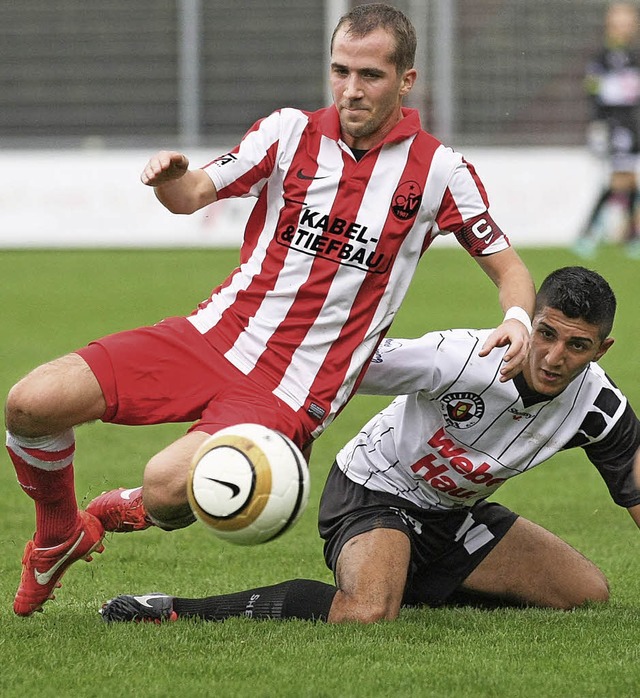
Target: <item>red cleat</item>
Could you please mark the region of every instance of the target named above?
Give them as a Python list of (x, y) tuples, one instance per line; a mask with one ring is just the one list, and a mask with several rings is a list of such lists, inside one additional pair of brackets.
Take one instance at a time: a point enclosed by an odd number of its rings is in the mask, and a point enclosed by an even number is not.
[(88, 512), (100, 520), (106, 532), (128, 532), (144, 530), (154, 525), (147, 517), (142, 498), (142, 486), (132, 489), (121, 488), (105, 492), (92, 500), (86, 508)]
[(61, 586), (60, 579), (71, 564), (81, 559), (91, 561), (91, 553), (101, 553), (104, 549), (102, 542), (104, 530), (100, 521), (90, 514), (80, 511), (78, 528), (68, 540), (52, 548), (37, 548), (33, 540), (27, 542), (22, 561), (22, 577), (14, 601), (14, 612), (20, 616), (29, 616), (42, 609), (43, 604), (48, 600), (54, 598), (53, 593), (55, 589)]

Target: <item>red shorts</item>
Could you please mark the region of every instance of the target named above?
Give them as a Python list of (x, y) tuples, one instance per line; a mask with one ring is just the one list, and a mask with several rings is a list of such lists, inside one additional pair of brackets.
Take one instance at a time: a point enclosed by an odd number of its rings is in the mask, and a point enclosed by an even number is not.
[(195, 422), (190, 429), (212, 434), (224, 427), (246, 422), (258, 423), (284, 433), (302, 448), (310, 441), (310, 433), (317, 425), (303, 412), (298, 412), (242, 373), (221, 354), (183, 316), (167, 319), (156, 325), (112, 334), (92, 342), (76, 352), (86, 361), (99, 382), (107, 404), (102, 421), (126, 425), (147, 425), (174, 422)]

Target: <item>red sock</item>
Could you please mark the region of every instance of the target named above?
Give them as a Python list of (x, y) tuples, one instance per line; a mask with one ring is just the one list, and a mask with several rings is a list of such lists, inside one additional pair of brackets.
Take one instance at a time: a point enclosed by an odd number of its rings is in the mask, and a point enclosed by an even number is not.
[(36, 529), (34, 540), (37, 547), (52, 547), (61, 543), (68, 539), (76, 529), (78, 521), (78, 509), (75, 494), (73, 466), (72, 462), (75, 445), (72, 431), (57, 436), (30, 439), (7, 434), (7, 449), (17, 474), (19, 483), (23, 489), (35, 502), (36, 518)]

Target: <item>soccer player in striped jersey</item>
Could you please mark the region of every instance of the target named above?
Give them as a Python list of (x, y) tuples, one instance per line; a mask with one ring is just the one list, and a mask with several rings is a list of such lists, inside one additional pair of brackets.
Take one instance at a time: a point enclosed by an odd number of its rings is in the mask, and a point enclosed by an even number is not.
[[(257, 122), (234, 149), (201, 168), (191, 169), (185, 154), (166, 150), (152, 157), (142, 173), (142, 183), (153, 187), (160, 202), (175, 214), (189, 214), (226, 197), (256, 197), (256, 203), (246, 225), (238, 268), (188, 317), (167, 318), (153, 326), (112, 334), (34, 370), (11, 390), (6, 405), (7, 447), (23, 490), (36, 502), (36, 533), (25, 549), (21, 582), (14, 603), (15, 613), (27, 616), (42, 608), (70, 564), (101, 549), (103, 531), (141, 530), (154, 523), (167, 530), (183, 527), (194, 521), (185, 493), (191, 456), (210, 434), (235, 423), (256, 422), (284, 433), (303, 449), (308, 449), (355, 392), (366, 367), (397, 312), (421, 256), (440, 235), (453, 234), (497, 286), (505, 319), (477, 349), (482, 355), (508, 347), (501, 360), (500, 379), (507, 381), (519, 372), (527, 352), (534, 291), (530, 275), (489, 212), (486, 192), (473, 166), (422, 129), (417, 112), (402, 106), (414, 83), (415, 31), (406, 16), (386, 4), (359, 5), (341, 19), (333, 35), (330, 71), (334, 105), (313, 113), (284, 108)], [(104, 493), (79, 513), (74, 492), (73, 462), (76, 426), (96, 419), (117, 424), (141, 425), (171, 422), (191, 422), (189, 432), (153, 457), (144, 470), (143, 487)]]
[(640, 486), (632, 471), (640, 468), (640, 422), (624, 395), (596, 363), (614, 343), (610, 336), (617, 300), (603, 277), (582, 267), (568, 267), (552, 272), (542, 284), (537, 299), (530, 354), (522, 373), (509, 382), (500, 382), (501, 351), (479, 358), (477, 352), (490, 330), (451, 330), (429, 333), (417, 340), (386, 339), (373, 359), (359, 389), (366, 393), (401, 395), (369, 421), (339, 453), (327, 479), (319, 510), (319, 530), (325, 541), (325, 559), (335, 575), (336, 586), (312, 580), (293, 580), (269, 587), (199, 599), (176, 598), (165, 594), (122, 595), (106, 603), (101, 612), (105, 621), (166, 620), (194, 616), (213, 621), (233, 616), (367, 622), (396, 618), (403, 605), (438, 605), (463, 602), (526, 605), (564, 609), (609, 599), (608, 581), (596, 565), (554, 534), (488, 498), (509, 479), (526, 472), (565, 449), (581, 447), (602, 476), (615, 503), (626, 508), (640, 528)]

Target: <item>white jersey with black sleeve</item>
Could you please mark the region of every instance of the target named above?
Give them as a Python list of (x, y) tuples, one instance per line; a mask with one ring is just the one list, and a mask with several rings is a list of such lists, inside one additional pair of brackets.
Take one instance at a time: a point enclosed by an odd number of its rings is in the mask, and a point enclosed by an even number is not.
[(591, 363), (561, 394), (551, 398), (532, 392), (520, 374), (516, 379), (501, 384), (499, 371), (506, 350), (495, 350), (482, 359), (478, 353), (491, 330), (459, 330), (429, 333), (418, 339), (385, 339), (381, 345), (365, 375), (359, 393), (400, 395), (366, 425), (337, 455), (337, 465), (352, 480), (374, 490), (392, 493), (432, 511), (466, 507), (489, 496), (507, 479), (531, 469), (565, 448), (581, 446), (601, 473), (615, 502), (626, 507), (640, 503), (640, 491), (633, 485), (632, 469), (633, 457), (640, 444), (640, 425), (625, 397), (596, 363)]

